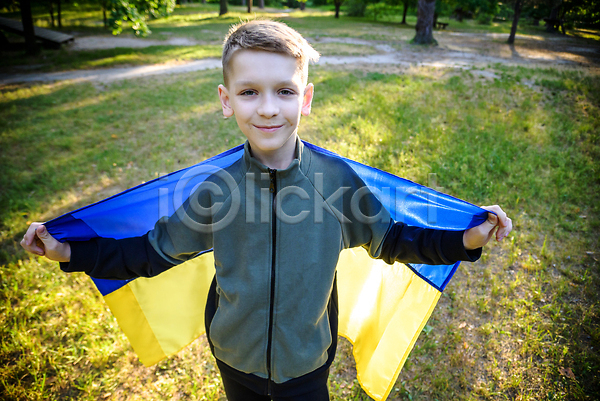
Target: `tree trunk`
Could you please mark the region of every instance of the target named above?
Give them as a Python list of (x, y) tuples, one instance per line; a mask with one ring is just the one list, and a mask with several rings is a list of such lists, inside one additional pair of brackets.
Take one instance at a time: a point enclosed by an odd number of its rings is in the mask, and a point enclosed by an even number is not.
[(227, 0), (220, 0), (220, 7), (219, 14), (220, 16), (225, 14), (228, 12), (227, 5)]
[(306, 4), (306, 2), (300, 2), (299, 5), (299, 7), (301, 11), (305, 10)]
[(241, 3), (242, 6), (246, 6), (247, 4), (246, 5), (246, 0), (242, 0)]
[(34, 34), (34, 28), (32, 16), (31, 5), (30, 0), (20, 0), (20, 5), (22, 22), (23, 26), (27, 54), (32, 55), (39, 53), (39, 48), (37, 45)]
[(342, 2), (342, 0), (334, 0), (335, 10), (335, 17), (336, 19), (339, 18), (339, 14)]
[(555, 21), (558, 21), (560, 8), (563, 4), (559, 4), (559, 5), (553, 8), (552, 7), (551, 13), (549, 17), (546, 21), (546, 31), (549, 32), (553, 33), (558, 29), (556, 28), (558, 24), (555, 24)]
[(206, 4), (206, 0), (202, 0), (202, 4)]
[(265, 7), (264, 0), (259, 0), (259, 7), (260, 9), (264, 9)]
[(510, 34), (508, 40), (508, 44), (514, 44), (515, 37), (518, 23), (520, 16), (521, 9), (522, 5), (522, 0), (517, 0), (515, 1), (514, 12), (514, 16)]
[(419, 0), (418, 5), (418, 9), (416, 29), (416, 35), (412, 42), (416, 44), (438, 44), (433, 37), (433, 23), (435, 11), (435, 0)]
[(61, 8), (61, 0), (57, 0), (57, 12), (58, 28), (61, 29), (62, 29), (62, 25)]
[(247, 11), (248, 13), (252, 13), (252, 7), (253, 3), (252, 5), (253, 1), (252, 0), (248, 0), (248, 4)]
[(104, 28), (107, 28), (108, 26), (108, 22), (107, 18), (106, 7), (104, 4), (102, 7), (103, 16), (103, 20)]
[[(567, 8), (566, 6), (563, 6), (561, 10), (562, 10), (562, 12), (559, 18), (559, 26), (562, 30), (562, 34), (566, 36), (566, 32), (564, 26), (564, 19), (566, 14)], [(564, 3), (564, 0), (563, 2), (560, 3)]]
[(53, 5), (52, 1), (49, 1), (48, 5), (49, 7), (49, 11), (51, 22), (51, 27), (53, 28), (55, 27), (55, 23), (54, 14)]
[(408, 7), (408, 0), (406, 0), (402, 3), (404, 4), (403, 16), (401, 24), (406, 24), (406, 18)]

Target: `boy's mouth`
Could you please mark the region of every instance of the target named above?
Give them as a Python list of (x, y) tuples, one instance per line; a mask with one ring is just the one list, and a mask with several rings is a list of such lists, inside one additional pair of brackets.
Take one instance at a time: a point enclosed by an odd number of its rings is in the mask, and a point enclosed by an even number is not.
[(256, 128), (262, 131), (267, 133), (271, 133), (276, 131), (282, 127), (283, 127), (283, 125), (279, 125), (265, 126), (254, 125)]

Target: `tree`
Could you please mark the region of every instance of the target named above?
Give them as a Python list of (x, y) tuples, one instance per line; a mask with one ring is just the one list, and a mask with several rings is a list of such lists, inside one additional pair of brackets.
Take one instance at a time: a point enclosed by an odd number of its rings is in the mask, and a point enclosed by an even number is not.
[[(563, 9), (562, 16), (559, 16), (559, 11), (564, 4), (564, 0), (514, 0), (514, 11), (513, 22), (507, 43), (513, 44), (515, 39), (517, 28), (521, 13), (524, 7), (527, 6), (531, 8), (536, 18), (540, 18), (539, 12), (550, 12), (547, 24), (547, 29), (551, 21), (561, 21), (564, 17), (566, 10)], [(573, 0), (568, 3), (573, 3)], [(564, 32), (564, 25), (563, 28), (563, 34)], [(553, 28), (556, 25), (552, 25)]]
[(48, 10), (51, 20), (51, 27), (54, 28), (55, 26), (54, 9), (54, 5), (56, 1), (57, 11), (57, 18), (58, 28), (61, 29), (62, 27), (61, 3), (61, 0), (48, 0), (47, 2)]
[(513, 24), (512, 22), (511, 31), (508, 40), (508, 44), (514, 44), (515, 37), (518, 23), (520, 16), (522, 5), (523, 0), (515, 0), (514, 11)]
[(55, 26), (54, 12), (54, 8), (53, 7), (54, 4), (51, 0), (47, 2), (48, 7), (48, 11), (51, 19), (51, 27), (54, 28)]
[[(565, 31), (562, 23), (564, 16), (566, 8), (564, 6), (564, 2), (561, 0), (557, 2), (553, 1), (549, 3), (551, 7), (550, 15), (546, 20), (546, 31), (552, 33), (558, 31), (561, 27), (564, 35)], [(562, 15), (560, 14), (562, 10)]]
[(403, 6), (404, 6), (403, 11), (403, 16), (401, 24), (406, 24), (406, 18), (407, 12), (409, 7), (413, 7), (416, 5), (416, 1), (414, 0), (402, 0)]
[(110, 5), (109, 7), (110, 0), (100, 0), (100, 4), (102, 9), (103, 19), (103, 25), (106, 29), (109, 26), (108, 21), (107, 14), (107, 10), (108, 12)]
[(500, 8), (498, 0), (483, 0), (485, 1), (480, 1), (476, 10), (477, 19), (480, 24), (490, 25), (495, 15), (497, 15), (500, 10)]
[(247, 8), (247, 12), (250, 13), (252, 13), (252, 6), (253, 0), (248, 0)]
[(61, 29), (62, 29), (62, 19), (61, 4), (61, 0), (57, 0), (56, 2), (57, 4), (57, 16), (58, 28)]
[(416, 35), (412, 42), (416, 44), (438, 44), (433, 37), (433, 23), (435, 11), (435, 0), (418, 0), (418, 8), (416, 30)]
[(339, 18), (339, 14), (341, 6), (343, 2), (343, 0), (334, 0), (335, 12), (335, 18)]
[(25, 40), (26, 44), (26, 50), (27, 54), (33, 55), (39, 53), (39, 48), (36, 42), (34, 34), (34, 28), (30, 0), (20, 0), (20, 8)]
[(131, 27), (137, 36), (146, 36), (151, 33), (147, 25), (146, 21), (148, 17), (157, 18), (168, 15), (174, 10), (175, 4), (175, 0), (108, 0), (111, 11), (109, 22), (113, 30), (113, 34), (117, 35), (121, 33), (123, 29), (123, 21), (131, 21)]
[(220, 0), (220, 3), (219, 16), (226, 14), (227, 14), (228, 10), (227, 4), (227, 0)]

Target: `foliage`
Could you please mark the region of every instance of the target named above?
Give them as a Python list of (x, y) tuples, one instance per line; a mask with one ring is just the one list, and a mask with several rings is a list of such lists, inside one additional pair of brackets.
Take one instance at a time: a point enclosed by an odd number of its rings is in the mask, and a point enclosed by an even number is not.
[(365, 16), (371, 18), (375, 21), (384, 17), (388, 17), (392, 15), (396, 15), (399, 14), (399, 8), (388, 4), (385, 2), (380, 2), (376, 3), (368, 4), (365, 11)]
[(0, 10), (4, 11), (13, 12), (17, 11), (19, 8), (19, 1), (17, 0), (0, 0)]
[(478, 13), (477, 16), (477, 22), (482, 25), (490, 25), (494, 16), (490, 14), (484, 13)]
[[(264, 2), (265, 6), (274, 7), (279, 7), (282, 5), (282, 1), (278, 0), (264, 0)], [(242, 0), (228, 0), (228, 5), (235, 6), (233, 5), (242, 6), (243, 4)], [(258, 0), (253, 0), (253, 5), (258, 8)], [(209, 0), (211, 1), (206, 1), (209, 2), (218, 3), (218, 0)], [(244, 7), (248, 7), (246, 1), (243, 2), (245, 3)], [(197, 0), (200, 1), (202, 0)]]
[(494, 16), (500, 11), (499, 2), (498, 0), (448, 0), (444, 2), (451, 8), (452, 12), (457, 9), (461, 9), (463, 13), (470, 14), (478, 18), (478, 23), (489, 24)]
[(477, 15), (483, 14), (486, 15), (492, 16), (492, 17), (498, 13), (500, 9), (498, 0), (482, 0), (478, 2), (478, 7), (476, 11)]
[(494, 17), (496, 20), (503, 21), (511, 21), (513, 17), (514, 13), (514, 8), (511, 3), (501, 2), (503, 3), (498, 3), (499, 7), (498, 11)]
[[(171, 14), (175, 7), (176, 0), (89, 0), (81, 3), (61, 1), (63, 5), (62, 10), (63, 27), (67, 9), (85, 10), (94, 9), (99, 10), (104, 9), (109, 12), (109, 24), (112, 29), (113, 34), (117, 35), (121, 33), (128, 24), (137, 36), (146, 36), (151, 33), (148, 24), (148, 20), (163, 17)], [(12, 2), (12, 0), (0, 0), (0, 7), (14, 14), (10, 17), (20, 19), (20, 14), (14, 13), (18, 7), (18, 2)], [(39, 14), (42, 9), (46, 16), (47, 7), (49, 0), (33, 0), (32, 3), (34, 14)], [(41, 21), (37, 20), (34, 22), (39, 26)]]
[(570, 1), (565, 1), (566, 12), (565, 16), (575, 24), (582, 27), (599, 28), (600, 26), (600, 0), (572, 0)]
[(367, 4), (365, 0), (347, 0), (346, 3), (346, 12), (348, 16), (357, 17), (361, 17), (365, 16), (365, 12), (367, 8)]
[(346, 0), (344, 4), (346, 4), (346, 13), (348, 16), (361, 17), (365, 16), (376, 21), (383, 17), (390, 17), (394, 15), (401, 15), (405, 6), (409, 8), (415, 8), (417, 4), (417, 0)]
[[(600, 0), (526, 0), (523, 5), (522, 17), (529, 18), (535, 20), (540, 20), (550, 16), (553, 9), (557, 8), (559, 17), (565, 20), (565, 25), (571, 27), (577, 26), (582, 27), (596, 28), (600, 27)], [(514, 0), (508, 4), (514, 4)]]
[(544, 18), (549, 16), (551, 11), (556, 5), (560, 4), (558, 0), (530, 0), (528, 1), (524, 1), (523, 4), (521, 17), (530, 18), (536, 20), (540, 20)]
[(147, 18), (157, 18), (169, 15), (175, 9), (175, 0), (109, 0), (109, 8), (111, 11), (109, 22), (113, 30), (113, 34), (118, 35), (123, 31), (123, 24), (126, 20), (131, 23), (131, 27), (137, 36), (146, 36), (151, 33), (146, 22)]
[(452, 15), (453, 11), (455, 10), (455, 6), (453, 2), (454, 1), (451, 1), (437, 0), (436, 3), (435, 7), (435, 11), (438, 16), (448, 16)]

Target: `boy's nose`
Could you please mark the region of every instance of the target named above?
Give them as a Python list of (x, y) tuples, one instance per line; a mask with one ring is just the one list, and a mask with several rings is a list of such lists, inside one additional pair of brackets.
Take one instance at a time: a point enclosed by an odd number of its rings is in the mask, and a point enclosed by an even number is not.
[(260, 115), (269, 118), (275, 116), (279, 113), (279, 108), (276, 101), (272, 96), (267, 95), (263, 97), (263, 98), (257, 111)]

